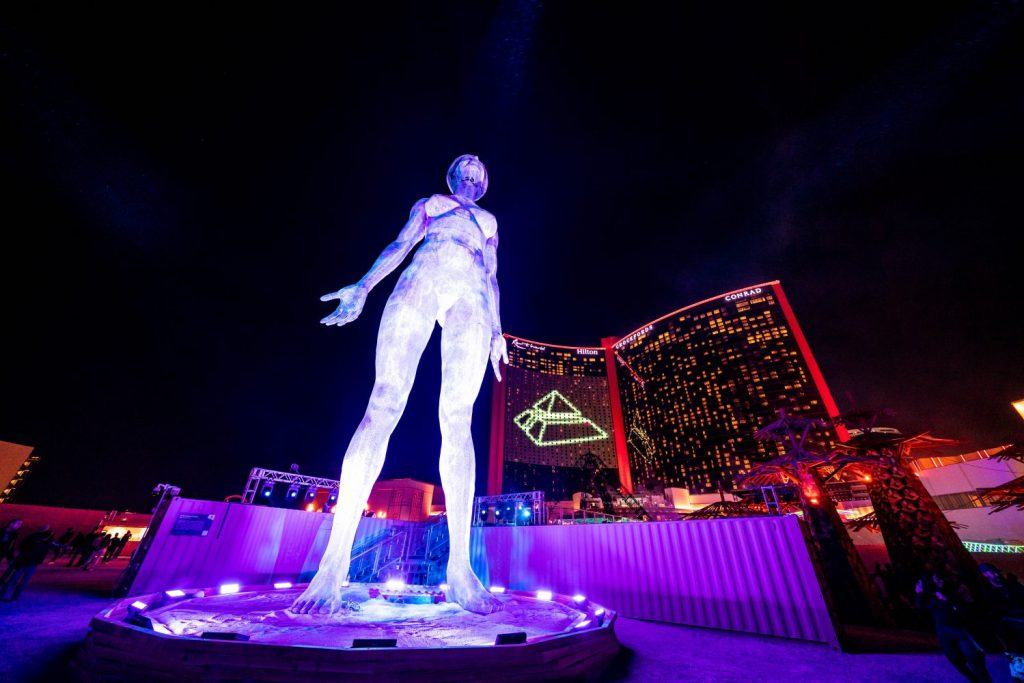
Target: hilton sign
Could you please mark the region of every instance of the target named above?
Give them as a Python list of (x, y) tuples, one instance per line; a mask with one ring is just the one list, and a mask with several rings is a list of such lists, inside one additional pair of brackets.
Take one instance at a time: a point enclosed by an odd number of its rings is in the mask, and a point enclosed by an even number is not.
[(730, 302), (761, 294), (763, 290), (760, 286), (752, 289), (744, 290), (726, 295), (724, 298), (725, 301)]

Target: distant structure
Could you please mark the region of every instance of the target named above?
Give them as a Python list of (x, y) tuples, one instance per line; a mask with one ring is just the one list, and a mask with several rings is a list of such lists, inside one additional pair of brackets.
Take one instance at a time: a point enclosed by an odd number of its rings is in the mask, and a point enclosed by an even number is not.
[(34, 447), (4, 441), (0, 441), (0, 482), (6, 482), (0, 493), (0, 503), (8, 502), (13, 494), (29, 473), (32, 466), (40, 459), (32, 454)]
[[(755, 429), (774, 420), (780, 407), (797, 417), (830, 418), (838, 415), (836, 405), (778, 280), (727, 292), (673, 311), (619, 338), (602, 338), (600, 346), (575, 347), (538, 342), (508, 335), (509, 363), (505, 380), (493, 386), (488, 495), (542, 490), (549, 500), (563, 500), (586, 487), (595, 465), (615, 474), (623, 490), (630, 492), (666, 487), (681, 488), (698, 495), (732, 490), (735, 478), (756, 463), (779, 455), (776, 443), (755, 441)], [(827, 438), (845, 438), (845, 432)]]

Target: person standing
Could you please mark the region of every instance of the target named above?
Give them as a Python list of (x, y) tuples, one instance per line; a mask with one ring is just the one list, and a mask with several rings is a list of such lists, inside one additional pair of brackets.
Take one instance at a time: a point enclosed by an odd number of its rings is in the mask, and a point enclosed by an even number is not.
[(56, 540), (53, 550), (53, 556), (50, 562), (52, 564), (56, 563), (62, 556), (70, 550), (70, 544), (75, 535), (73, 527), (68, 527), (64, 533)]
[(22, 519), (13, 519), (8, 522), (0, 532), (0, 562), (6, 561), (9, 567), (14, 558), (16, 543), (20, 528), (22, 525)]
[(53, 545), (53, 536), (47, 525), (43, 525), (35, 532), (27, 536), (20, 545), (18, 554), (0, 580), (0, 600), (12, 601), (17, 600), (25, 586), (28, 582), (38, 566), (45, 560)]
[(954, 590), (949, 590), (949, 596), (944, 591), (944, 580), (939, 574), (927, 575), (917, 582), (915, 589), (917, 606), (931, 616), (940, 647), (950, 663), (970, 681), (974, 683), (990, 683), (991, 679), (985, 663), (985, 653), (968, 631), (967, 624), (962, 607), (956, 604)]

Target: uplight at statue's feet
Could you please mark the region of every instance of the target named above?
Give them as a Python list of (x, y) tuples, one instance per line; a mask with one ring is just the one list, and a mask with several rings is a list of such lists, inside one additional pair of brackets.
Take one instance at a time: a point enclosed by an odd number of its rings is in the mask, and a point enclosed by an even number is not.
[(450, 602), (455, 602), (468, 611), (480, 614), (489, 614), (503, 609), (501, 601), (485, 589), (469, 566), (455, 570), (448, 568), (448, 587), (446, 591), (446, 599)]

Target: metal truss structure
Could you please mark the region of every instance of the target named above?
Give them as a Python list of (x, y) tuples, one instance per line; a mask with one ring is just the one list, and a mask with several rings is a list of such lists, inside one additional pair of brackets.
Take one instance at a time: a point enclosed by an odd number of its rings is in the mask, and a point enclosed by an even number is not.
[(261, 486), (266, 482), (279, 483), (317, 489), (325, 489), (331, 491), (337, 490), (339, 480), (300, 474), (293, 472), (284, 472), (255, 467), (251, 470), (242, 499), (243, 504), (252, 504)]
[[(529, 492), (502, 494), (490, 496), (482, 496), (474, 498), (473, 517), (472, 525), (477, 526), (492, 526), (496, 525), (519, 526), (543, 525), (547, 523), (547, 511), (543, 491), (530, 491)], [(512, 510), (511, 516), (506, 511), (503, 518), (503, 511)], [(522, 514), (524, 510), (530, 511), (526, 515)]]

